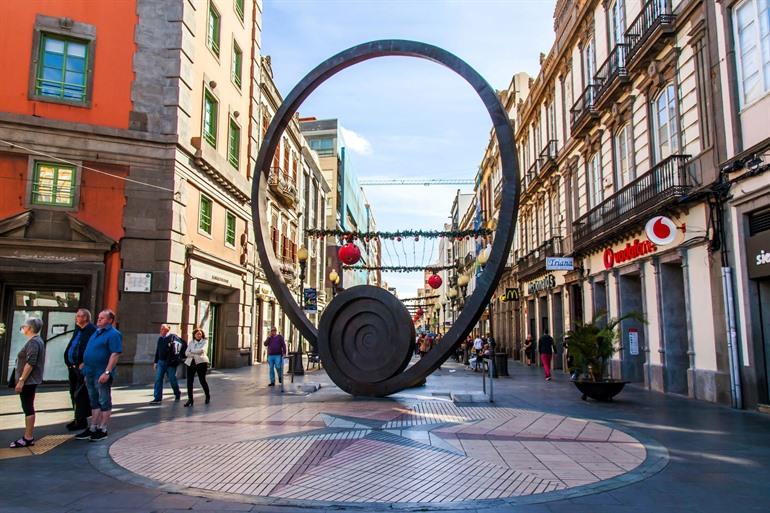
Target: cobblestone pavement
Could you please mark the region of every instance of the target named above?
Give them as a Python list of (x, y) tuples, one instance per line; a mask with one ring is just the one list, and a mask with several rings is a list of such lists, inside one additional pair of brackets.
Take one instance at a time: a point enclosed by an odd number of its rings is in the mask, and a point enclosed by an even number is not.
[[(770, 417), (628, 387), (612, 404), (585, 402), (562, 374), (546, 384), (537, 370), (512, 364), (512, 377), (496, 380), (496, 403), (453, 403), (448, 394), (480, 392), (480, 376), (451, 363), (428, 379), (428, 385), (381, 400), (352, 399), (334, 387), (322, 372), (311, 372), (298, 380), (323, 384), (319, 392), (308, 394), (266, 388), (265, 369), (259, 366), (211, 374), (213, 403), (186, 408), (168, 398), (161, 407), (149, 406), (151, 388), (123, 388), (115, 390), (115, 416), (110, 437), (103, 443), (80, 442), (63, 435), (62, 425), (70, 419), (65, 391), (45, 388), (37, 400), (40, 447), (33, 452), (0, 450), (0, 512), (97, 511), (295, 511), (315, 509), (383, 510), (387, 509), (521, 511), (551, 512), (566, 511), (766, 511), (770, 498)], [(23, 421), (16, 397), (6, 392), (0, 395), (0, 432), (8, 441), (17, 437)]]

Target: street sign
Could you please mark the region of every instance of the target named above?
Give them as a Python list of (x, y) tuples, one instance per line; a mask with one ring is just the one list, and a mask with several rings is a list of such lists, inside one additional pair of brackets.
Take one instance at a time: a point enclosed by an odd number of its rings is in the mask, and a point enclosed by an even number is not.
[(305, 288), (303, 296), (303, 310), (307, 313), (317, 313), (317, 289), (313, 288)]
[(552, 271), (555, 270), (563, 270), (570, 271), (574, 270), (574, 259), (571, 257), (546, 257), (546, 270)]

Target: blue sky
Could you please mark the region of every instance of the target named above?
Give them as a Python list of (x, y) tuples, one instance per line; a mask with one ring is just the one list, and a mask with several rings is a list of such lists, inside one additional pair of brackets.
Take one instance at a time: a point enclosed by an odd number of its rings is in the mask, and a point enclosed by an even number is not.
[[(263, 54), (271, 56), (275, 82), (284, 96), (313, 67), (341, 50), (370, 40), (391, 38), (412, 39), (440, 46), (468, 62), (496, 89), (506, 89), (513, 74), (524, 70), (534, 77), (539, 67), (539, 53), (548, 51), (553, 40), (553, 0), (424, 0), (420, 1), (326, 0), (263, 0)], [(473, 178), (489, 138), (491, 122), (472, 89), (453, 73), (429, 61), (404, 57), (386, 57), (359, 64), (330, 78), (301, 107), (300, 115), (338, 118), (347, 131), (346, 138), (352, 152), (352, 164), (359, 177)], [(413, 229), (441, 229), (448, 217), (456, 186), (394, 186), (365, 188), (380, 230)], [(390, 259), (386, 252), (383, 265), (424, 265), (433, 244), (423, 252), (422, 246), (391, 249)], [(422, 273), (404, 274), (386, 273), (383, 278), (404, 296), (412, 296), (422, 284)], [(405, 250), (398, 262), (393, 255), (394, 249)]]

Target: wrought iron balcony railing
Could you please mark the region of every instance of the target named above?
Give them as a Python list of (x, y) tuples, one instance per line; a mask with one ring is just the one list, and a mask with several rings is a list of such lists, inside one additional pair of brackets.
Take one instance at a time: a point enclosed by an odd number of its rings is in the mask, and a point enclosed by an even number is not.
[(291, 179), (288, 174), (278, 167), (271, 167), (268, 177), (268, 185), (276, 194), (277, 192), (279, 198), (289, 205), (292, 206), (298, 202), (298, 194), (296, 185)]
[(644, 222), (649, 215), (684, 196), (696, 185), (687, 172), (686, 164), (691, 157), (687, 155), (672, 155), (592, 209), (574, 223), (572, 236), (574, 252), (579, 252), (591, 246), (603, 243), (618, 234), (628, 230), (631, 225)]
[(517, 269), (519, 280), (525, 280), (533, 276), (546, 270), (546, 257), (558, 256), (562, 256), (562, 237), (557, 236), (546, 241), (537, 248), (518, 260)]
[(554, 139), (547, 141), (545, 146), (540, 153), (541, 169), (544, 171), (549, 169), (555, 165), (558, 154), (558, 141)]
[(571, 129), (573, 134), (579, 131), (585, 124), (587, 120), (596, 115), (595, 102), (598, 88), (597, 84), (591, 83), (585, 89), (573, 106), (570, 110)]
[(595, 76), (595, 81), (597, 85), (597, 103), (601, 100), (603, 100), (605, 96), (617, 82), (628, 78), (628, 73), (626, 67), (627, 58), (629, 45), (625, 43), (620, 43), (611, 51), (608, 57), (598, 70)]
[(647, 0), (643, 5), (639, 14), (629, 26), (625, 34), (625, 40), (629, 47), (627, 58), (629, 62), (635, 58), (648, 41), (656, 32), (657, 28), (673, 27), (673, 23), (675, 16), (673, 13), (671, 0)]

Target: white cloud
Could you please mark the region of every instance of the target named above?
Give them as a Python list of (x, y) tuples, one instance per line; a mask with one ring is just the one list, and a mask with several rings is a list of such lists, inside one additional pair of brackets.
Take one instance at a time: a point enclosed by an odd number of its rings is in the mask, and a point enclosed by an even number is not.
[(342, 134), (346, 144), (346, 147), (352, 151), (361, 155), (370, 155), (374, 152), (371, 143), (363, 136), (351, 130), (344, 127), (341, 127)]

